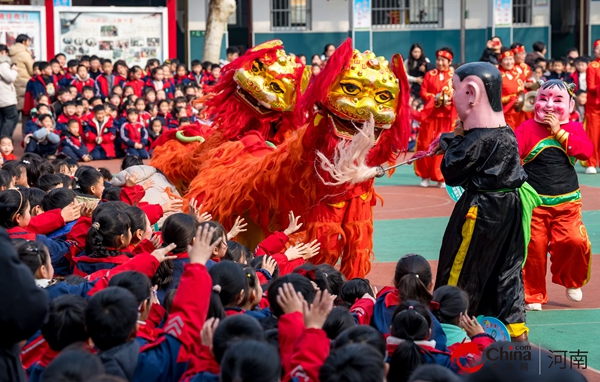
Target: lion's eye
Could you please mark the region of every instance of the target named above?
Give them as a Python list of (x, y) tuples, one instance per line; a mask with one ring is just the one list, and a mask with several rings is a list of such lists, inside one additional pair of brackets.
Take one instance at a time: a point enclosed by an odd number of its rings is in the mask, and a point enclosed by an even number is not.
[(284, 93), (284, 89), (277, 83), (275, 82), (271, 82), (270, 86), (271, 90), (277, 93)]
[(354, 84), (350, 83), (341, 83), (341, 86), (345, 93), (346, 93), (349, 95), (357, 95), (361, 90), (362, 89), (358, 86)]
[(380, 103), (384, 103), (394, 99), (394, 98), (393, 94), (389, 91), (385, 90), (387, 91), (382, 91), (377, 93), (375, 97), (376, 101)]
[(254, 61), (252, 65), (252, 69), (251, 69), (254, 74), (256, 74), (260, 72), (261, 71), (261, 67), (259, 62)]

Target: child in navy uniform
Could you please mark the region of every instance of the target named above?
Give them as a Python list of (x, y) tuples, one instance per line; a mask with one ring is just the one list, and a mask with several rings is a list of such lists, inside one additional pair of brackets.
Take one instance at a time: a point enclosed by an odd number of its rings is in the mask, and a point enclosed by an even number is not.
[(134, 108), (127, 110), (127, 122), (122, 125), (120, 131), (120, 137), (122, 141), (122, 146), (123, 148), (129, 156), (136, 156), (144, 159), (148, 159), (149, 155), (146, 149), (148, 142), (148, 132), (142, 123), (138, 122), (138, 111)]
[(89, 153), (82, 136), (80, 134), (79, 122), (75, 119), (70, 119), (67, 124), (67, 128), (61, 140), (61, 152), (69, 157), (79, 161), (90, 162), (92, 158)]
[(61, 139), (55, 130), (55, 124), (51, 115), (46, 114), (39, 117), (38, 122), (39, 128), (31, 134), (26, 136), (24, 139), (25, 147), (25, 152), (30, 152), (35, 153), (43, 157), (53, 157), (56, 153)]

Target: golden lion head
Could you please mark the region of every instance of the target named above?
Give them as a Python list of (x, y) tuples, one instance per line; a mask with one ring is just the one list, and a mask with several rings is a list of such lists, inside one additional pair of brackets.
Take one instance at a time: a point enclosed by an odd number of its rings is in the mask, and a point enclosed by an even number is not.
[(274, 40), (259, 45), (253, 48), (246, 54), (249, 59), (243, 66), (236, 69), (233, 78), (238, 86), (237, 94), (251, 106), (261, 113), (268, 113), (272, 111), (283, 112), (288, 112), (293, 110), (299, 96), (298, 92), (304, 90), (308, 84), (309, 72), (305, 71), (305, 66), (291, 56), (287, 55), (282, 46), (282, 41)]
[(399, 81), (391, 69), (388, 61), (383, 57), (376, 57), (374, 53), (369, 51), (361, 52), (354, 50), (348, 65), (344, 67), (342, 71), (330, 88), (323, 106), (328, 109), (335, 128), (335, 133), (339, 138), (351, 139), (356, 132), (356, 128), (373, 117), (377, 136), (384, 130), (389, 129), (395, 121), (398, 107)]

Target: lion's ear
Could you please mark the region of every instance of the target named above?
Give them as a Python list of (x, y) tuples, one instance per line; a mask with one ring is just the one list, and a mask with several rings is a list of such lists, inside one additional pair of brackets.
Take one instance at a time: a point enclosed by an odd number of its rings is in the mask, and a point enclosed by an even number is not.
[(310, 82), (311, 75), (312, 75), (310, 66), (306, 66), (304, 69), (301, 80), (301, 94), (304, 94)]

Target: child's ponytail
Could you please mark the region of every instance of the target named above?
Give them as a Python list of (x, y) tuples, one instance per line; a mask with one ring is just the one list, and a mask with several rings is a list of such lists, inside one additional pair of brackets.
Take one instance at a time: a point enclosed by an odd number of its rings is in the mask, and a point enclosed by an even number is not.
[(50, 256), (47, 247), (43, 243), (21, 239), (13, 239), (13, 244), (18, 254), (19, 258), (32, 272), (35, 275), (41, 266), (47, 264)]
[(432, 277), (431, 268), (427, 260), (423, 257), (417, 254), (409, 254), (404, 256), (398, 261), (395, 272), (394, 281), (395, 287), (398, 289), (401, 301), (408, 300), (416, 300), (425, 306), (429, 306), (432, 296), (429, 287), (432, 281)]
[(438, 288), (433, 295), (433, 299), (430, 304), (431, 313), (442, 323), (457, 325), (458, 323), (457, 319), (459, 318), (461, 313), (467, 312), (469, 304), (469, 299), (467, 293), (457, 287), (448, 285)]
[(93, 221), (92, 225), (88, 231), (86, 241), (86, 255), (93, 258), (104, 258), (117, 256), (121, 254), (121, 248), (129, 244), (127, 243), (118, 243), (117, 238), (123, 235), (127, 236), (127, 232), (131, 230), (131, 223), (129, 217), (125, 212), (116, 210), (112, 211), (107, 210), (97, 215)]
[[(216, 294), (221, 305), (221, 308), (218, 307), (217, 301), (214, 301), (215, 305), (215, 312), (219, 312), (226, 307), (237, 306), (241, 304), (248, 294), (248, 286), (246, 274), (240, 264), (228, 261), (224, 261), (213, 265), (209, 271), (213, 284), (213, 296)], [(240, 301), (240, 293), (243, 292), (242, 298)], [(211, 295), (211, 304), (213, 303)]]
[[(162, 234), (163, 242), (168, 243), (173, 243), (177, 246), (170, 252), (173, 254), (178, 254), (186, 252), (188, 247), (194, 239), (199, 223), (193, 216), (182, 213), (177, 213), (168, 217), (164, 222), (161, 230)], [(166, 260), (160, 264), (152, 280), (153, 285), (158, 285), (158, 289), (165, 289), (173, 282), (174, 264), (172, 260)]]
[(431, 324), (431, 319), (426, 308), (414, 300), (409, 300), (402, 303), (398, 308), (394, 314), (391, 330), (391, 335), (402, 340), (402, 342), (394, 352), (390, 361), (390, 370), (388, 376), (388, 380), (399, 381), (408, 381), (411, 374), (417, 367), (425, 362), (425, 356), (432, 356), (414, 341), (428, 340), (429, 335), (429, 331)]

